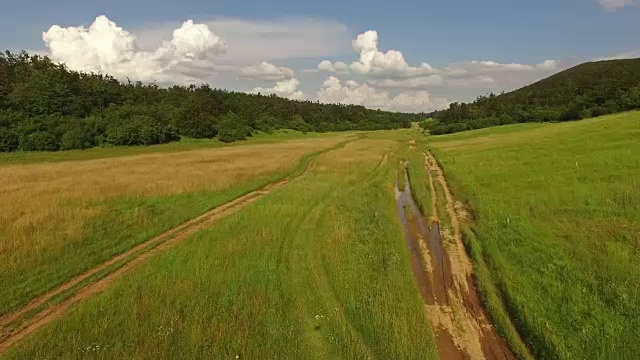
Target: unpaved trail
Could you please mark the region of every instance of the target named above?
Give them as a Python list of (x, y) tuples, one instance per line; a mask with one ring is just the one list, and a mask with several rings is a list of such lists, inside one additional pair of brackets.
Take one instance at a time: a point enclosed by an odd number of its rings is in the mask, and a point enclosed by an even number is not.
[[(258, 200), (275, 190), (287, 184), (291, 180), (281, 180), (228, 202), (140, 244), (117, 256), (79, 275), (50, 291), (36, 298), (24, 307), (14, 312), (3, 315), (0, 319), (0, 354), (17, 342), (42, 326), (64, 315), (67, 309), (77, 302), (102, 291), (118, 278), (155, 255), (162, 252), (186, 239), (193, 234), (209, 226), (214, 222), (229, 215), (245, 206)], [(71, 295), (60, 303), (49, 303), (53, 298), (71, 290)], [(90, 281), (93, 276), (106, 272), (113, 266), (122, 265), (122, 266), (95, 281)], [(313, 160), (307, 169), (313, 165)], [(32, 317), (27, 316), (35, 312)]]
[[(403, 190), (396, 188), (396, 201), (398, 208), (398, 214), (404, 227), (409, 250), (412, 270), (424, 301), (441, 359), (516, 359), (504, 340), (500, 338), (488, 318), (481, 304), (479, 295), (474, 285), (472, 264), (466, 253), (462, 239), (460, 223), (466, 216), (463, 205), (455, 203), (447, 185), (442, 171), (431, 154), (427, 153), (425, 157), (425, 165), (429, 174), (433, 210), (429, 225), (412, 198), (409, 180)], [(436, 183), (442, 187), (446, 201), (446, 211), (451, 224), (441, 224), (438, 217)]]

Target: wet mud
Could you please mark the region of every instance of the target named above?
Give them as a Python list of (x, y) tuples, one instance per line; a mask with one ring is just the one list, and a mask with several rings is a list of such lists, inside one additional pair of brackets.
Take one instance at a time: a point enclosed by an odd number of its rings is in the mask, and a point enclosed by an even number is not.
[(425, 163), (430, 178), (433, 212), (433, 217), (427, 221), (414, 201), (408, 175), (403, 189), (399, 189), (399, 184), (396, 180), (395, 195), (398, 217), (404, 229), (407, 247), (410, 255), (411, 270), (423, 300), (437, 345), (441, 359), (516, 359), (506, 344), (498, 335), (488, 320), (475, 287), (470, 259), (466, 255), (460, 234), (459, 224), (452, 198), (446, 187), (447, 211), (452, 218), (451, 225), (441, 225), (438, 219), (434, 186), (435, 182), (444, 182), (444, 177), (435, 160), (427, 156)]
[[(404, 228), (406, 237), (406, 244), (410, 252), (412, 271), (417, 280), (424, 301), (428, 304), (447, 304), (447, 285), (452, 283), (450, 263), (446, 257), (441, 243), (439, 226), (437, 222), (432, 222), (428, 225), (412, 197), (408, 176), (405, 187), (400, 191), (397, 181), (395, 191), (398, 216)], [(422, 257), (428, 252), (429, 258)]]

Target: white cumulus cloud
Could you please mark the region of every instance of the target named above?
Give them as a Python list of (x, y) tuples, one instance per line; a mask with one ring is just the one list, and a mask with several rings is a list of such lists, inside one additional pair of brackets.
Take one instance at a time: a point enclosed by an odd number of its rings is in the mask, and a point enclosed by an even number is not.
[(358, 61), (355, 61), (349, 66), (342, 62), (331, 63), (327, 60), (321, 62), (318, 66), (319, 70), (338, 73), (345, 73), (350, 70), (358, 74), (369, 74), (378, 76), (403, 77), (423, 76), (435, 73), (433, 68), (427, 63), (423, 63), (418, 66), (413, 66), (409, 65), (400, 51), (394, 50), (390, 50), (385, 53), (378, 49), (379, 40), (377, 31), (370, 30), (359, 35), (352, 42), (353, 49), (360, 55)]
[(626, 6), (635, 4), (634, 0), (598, 0), (599, 3), (605, 10), (613, 12)]
[(378, 108), (395, 111), (410, 112), (427, 112), (448, 107), (449, 103), (445, 98), (434, 98), (426, 91), (420, 91), (406, 92), (393, 96), (389, 92), (377, 89), (367, 84), (360, 84), (352, 80), (346, 81), (344, 86), (337, 77), (330, 76), (323, 84), (317, 95), (320, 102), (327, 103), (339, 103), (357, 105), (361, 105), (370, 108)]
[(612, 60), (629, 59), (633, 59), (640, 58), (640, 50), (633, 50), (626, 52), (622, 53), (611, 56), (596, 58), (592, 60), (594, 61)]
[(553, 70), (558, 66), (558, 62), (554, 60), (547, 60), (542, 63), (532, 65), (528, 64), (510, 63), (500, 63), (493, 61), (481, 61), (473, 60), (473, 61), (454, 64), (450, 65), (446, 70), (453, 71), (455, 74), (456, 69), (465, 71), (491, 72), (506, 71), (520, 71), (524, 72), (540, 70)]
[(257, 65), (247, 66), (240, 68), (240, 73), (243, 77), (255, 79), (278, 80), (289, 78), (293, 78), (295, 76), (295, 72), (293, 69), (286, 67), (279, 67), (275, 65), (265, 61), (264, 61)]
[(304, 100), (304, 93), (298, 89), (300, 82), (296, 77), (291, 79), (285, 80), (277, 82), (274, 87), (270, 88), (257, 87), (253, 89), (252, 93), (270, 94), (274, 94), (282, 97), (291, 99), (296, 100)]
[(450, 64), (438, 72), (443, 78), (442, 86), (452, 88), (463, 88), (483, 90), (486, 89), (492, 89), (500, 91), (509, 91), (529, 84), (554, 74), (576, 64), (573, 60), (560, 61), (552, 60), (547, 60), (541, 63), (535, 64), (503, 63), (492, 61), (480, 61), (475, 60)]
[(425, 77), (408, 78), (402, 79), (393, 79), (373, 80), (368, 82), (368, 83), (377, 87), (384, 88), (418, 89), (424, 89), (439, 85), (441, 85), (444, 79), (439, 75), (430, 75)]
[[(231, 45), (228, 50), (219, 60), (227, 64), (241, 65), (255, 64), (264, 61), (274, 63), (284, 59), (338, 56), (349, 52), (347, 27), (343, 24), (332, 20), (304, 17), (285, 17), (271, 20), (255, 19), (219, 18), (199, 20), (202, 24), (206, 24), (215, 34), (222, 34)], [(159, 23), (147, 23), (140, 27), (131, 31), (137, 35), (138, 42), (144, 50), (154, 49), (156, 44), (170, 36), (174, 28), (181, 25), (176, 22), (163, 22)]]
[(318, 70), (323, 71), (335, 73), (341, 73), (343, 74), (348, 72), (349, 70), (349, 66), (345, 63), (340, 61), (333, 63), (327, 60), (323, 60), (318, 66)]
[(444, 85), (451, 88), (461, 88), (484, 89), (493, 88), (498, 85), (496, 81), (493, 77), (485, 75), (481, 75), (477, 76), (473, 76), (460, 78), (454, 78), (448, 79)]
[(164, 42), (153, 51), (143, 51), (139, 49), (135, 36), (104, 16), (98, 16), (88, 29), (82, 26), (64, 28), (54, 24), (42, 37), (53, 60), (65, 63), (72, 70), (110, 74), (116, 78), (146, 81), (188, 80), (190, 76), (180, 69), (185, 63), (196, 62), (225, 52), (227, 48), (226, 41), (212, 32), (205, 24), (195, 24), (190, 20), (183, 23), (181, 27), (173, 31), (172, 39)]

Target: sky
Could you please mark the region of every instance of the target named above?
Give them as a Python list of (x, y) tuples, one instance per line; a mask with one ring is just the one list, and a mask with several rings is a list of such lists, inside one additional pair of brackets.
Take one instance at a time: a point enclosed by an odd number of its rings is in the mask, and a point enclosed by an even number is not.
[(640, 0), (547, 0), (529, 1), (497, 0), (471, 1), (365, 0), (308, 2), (296, 0), (214, 0), (170, 1), (164, 0), (58, 1), (30, 0), (2, 5), (0, 16), (0, 48), (15, 51), (23, 50), (48, 56), (74, 70), (109, 74), (121, 80), (153, 82), (163, 86), (207, 83), (212, 87), (330, 103), (354, 104), (394, 111), (427, 112), (448, 107), (453, 101), (473, 101), (478, 95), (514, 90), (583, 62), (606, 59), (640, 57)]

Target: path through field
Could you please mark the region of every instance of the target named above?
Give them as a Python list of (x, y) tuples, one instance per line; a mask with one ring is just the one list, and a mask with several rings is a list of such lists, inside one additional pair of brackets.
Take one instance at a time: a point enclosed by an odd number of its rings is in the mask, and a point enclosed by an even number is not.
[[(44, 325), (63, 315), (65, 311), (75, 303), (101, 291), (108, 286), (116, 279), (156, 254), (176, 245), (198, 231), (208, 227), (214, 222), (258, 200), (275, 190), (287, 184), (290, 180), (281, 180), (254, 191), (213, 209), (158, 236), (150, 239), (111, 259), (77, 276), (63, 284), (31, 301), (28, 305), (14, 312), (3, 315), (0, 319), (0, 354), (18, 341)], [(66, 300), (58, 303), (52, 300), (59, 296), (67, 296)]]
[[(425, 161), (431, 185), (432, 217), (428, 225), (413, 199), (408, 175), (404, 190), (400, 189), (396, 181), (396, 200), (398, 215), (403, 225), (409, 250), (412, 270), (425, 304), (441, 358), (446, 359), (515, 359), (506, 343), (499, 337), (482, 308), (479, 296), (473, 282), (472, 264), (465, 251), (460, 230), (459, 217), (463, 215), (462, 207), (455, 205), (442, 172), (431, 154), (425, 154)], [(446, 208), (451, 224), (441, 227), (437, 211), (437, 196), (434, 185), (437, 181), (444, 189)]]

